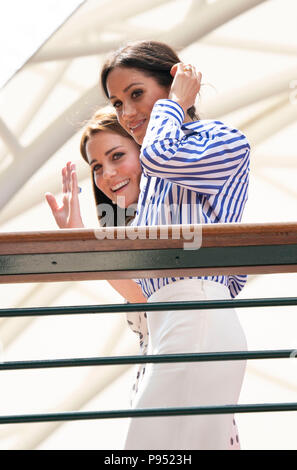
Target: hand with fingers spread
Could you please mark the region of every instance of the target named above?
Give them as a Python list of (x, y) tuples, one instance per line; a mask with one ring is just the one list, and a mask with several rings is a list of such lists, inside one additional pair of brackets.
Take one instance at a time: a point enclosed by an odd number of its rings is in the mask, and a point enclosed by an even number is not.
[(169, 94), (169, 99), (170, 99), (176, 102), (183, 108), (185, 115), (187, 114), (187, 110), (192, 107), (195, 103), (196, 97), (200, 89), (202, 75), (201, 72), (196, 72), (194, 65), (186, 65), (182, 63), (176, 63), (171, 69), (171, 75), (174, 77)]
[(45, 194), (46, 199), (51, 209), (53, 215), (59, 228), (84, 228), (81, 216), (79, 198), (78, 199), (79, 190), (75, 165), (70, 162), (68, 162), (62, 170), (62, 177), (63, 199), (60, 207), (55, 197), (50, 193)]

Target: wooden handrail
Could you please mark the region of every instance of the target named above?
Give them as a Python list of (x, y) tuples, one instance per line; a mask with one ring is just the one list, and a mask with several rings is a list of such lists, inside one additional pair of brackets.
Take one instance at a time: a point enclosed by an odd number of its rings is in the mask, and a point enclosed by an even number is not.
[[(9, 254), (52, 253), (103, 251), (110, 251), (156, 249), (169, 249), (182, 248), (184, 243), (190, 241), (182, 236), (186, 230), (194, 231), (194, 225), (181, 225), (181, 237), (175, 240), (172, 236), (172, 226), (157, 226), (157, 239), (149, 239), (149, 227), (141, 227), (144, 238), (132, 240), (129, 236), (135, 231), (133, 227), (125, 227), (125, 238), (118, 239), (116, 234), (123, 234), (123, 229), (114, 227), (115, 239), (97, 239), (98, 235), (105, 229), (68, 229), (49, 231), (42, 231), (12, 232), (0, 233), (0, 255)], [(205, 224), (201, 226), (202, 232), (202, 247), (246, 246), (269, 245), (288, 245), (297, 243), (297, 222), (287, 222), (289, 223), (243, 224), (236, 223), (228, 224)], [(160, 229), (168, 231), (168, 239), (160, 239)]]
[[(0, 234), (0, 282), (30, 282), (102, 279), (200, 275), (278, 273), (282, 272), (297, 272), (297, 221), (287, 223), (245, 224), (208, 224), (197, 226), (166, 226), (137, 228), (137, 236), (133, 227), (107, 229), (84, 229), (4, 233)], [(201, 248), (197, 249), (183, 249), (190, 242), (189, 233), (201, 236)], [(110, 238), (104, 238), (108, 232)]]

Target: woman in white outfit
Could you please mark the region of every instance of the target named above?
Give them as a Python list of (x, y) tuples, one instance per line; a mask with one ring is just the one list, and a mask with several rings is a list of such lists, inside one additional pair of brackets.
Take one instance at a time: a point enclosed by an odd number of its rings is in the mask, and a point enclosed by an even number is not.
[[(181, 63), (174, 51), (165, 44), (152, 41), (141, 41), (122, 48), (112, 54), (103, 67), (101, 77), (103, 89), (115, 109), (119, 123), (141, 146), (140, 160), (142, 168), (137, 213), (131, 225), (142, 225), (224, 223), (240, 221), (247, 197), (250, 146), (241, 132), (218, 121), (206, 120), (197, 120), (193, 106), (200, 88), (201, 74), (196, 72), (195, 67)], [(203, 363), (152, 364), (147, 366), (133, 404), (134, 408), (220, 405), (237, 404), (244, 375), (245, 361), (218, 361)], [(147, 319), (149, 339), (148, 354), (163, 354), (247, 350), (246, 341), (235, 310), (212, 310), (147, 312)], [(239, 440), (233, 415), (222, 414), (207, 416), (200, 415), (169, 417), (137, 418), (131, 419), (125, 449), (226, 449), (239, 448)], [(141, 279), (137, 281), (149, 302), (162, 301), (228, 299), (236, 296), (246, 282), (246, 276), (195, 276), (184, 278)], [(129, 182), (120, 193), (122, 198), (129, 195)]]

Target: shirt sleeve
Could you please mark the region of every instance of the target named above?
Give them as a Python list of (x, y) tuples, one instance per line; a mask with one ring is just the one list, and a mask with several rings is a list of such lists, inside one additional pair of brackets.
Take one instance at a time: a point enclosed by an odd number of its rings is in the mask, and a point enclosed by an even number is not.
[(174, 101), (163, 99), (157, 101), (153, 108), (145, 137), (142, 145), (140, 158), (144, 173), (148, 175), (166, 179), (174, 183), (192, 190), (206, 194), (216, 194), (236, 171), (243, 161), (249, 158), (250, 146), (245, 136), (238, 130), (227, 126), (219, 121), (197, 121), (193, 127), (189, 125), (187, 133), (183, 132), (182, 125), (184, 118), (183, 109)]

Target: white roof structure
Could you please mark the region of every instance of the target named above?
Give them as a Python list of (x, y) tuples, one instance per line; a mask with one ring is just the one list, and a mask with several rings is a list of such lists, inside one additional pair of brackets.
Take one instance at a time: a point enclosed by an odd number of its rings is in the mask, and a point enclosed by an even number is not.
[[(100, 67), (107, 53), (128, 40), (155, 39), (164, 41), (177, 49), (183, 61), (193, 63), (203, 74), (203, 84), (197, 106), (201, 119), (216, 118), (243, 130), (252, 145), (250, 193), (242, 222), (284, 222), (297, 220), (297, 53), (297, 0), (141, 0), (92, 0), (67, 2), (28, 0), (13, 0), (16, 5), (15, 15), (6, 18), (7, 31), (13, 32), (0, 47), (9, 51), (0, 77), (0, 228), (2, 232), (54, 230), (56, 226), (43, 195), (48, 190), (59, 197), (61, 190), (61, 169), (69, 159), (76, 163), (82, 192), (80, 196), (85, 226), (97, 227), (95, 207), (90, 204), (92, 194), (89, 171), (79, 154), (80, 128), (97, 108), (107, 104), (98, 84)], [(2, 415), (82, 410), (119, 409), (129, 408), (129, 394), (134, 375), (134, 366), (106, 366), (98, 367), (1, 372), (0, 402)], [(128, 328), (123, 315), (81, 315), (60, 317), (0, 319), (0, 351), (3, 361), (131, 354), (138, 352), (137, 338)], [(76, 422), (6, 425), (0, 426), (0, 449), (121, 449), (127, 425), (125, 418)], [(124, 300), (104, 281), (0, 285), (1, 307), (15, 307), (120, 303)], [(282, 402), (297, 401), (297, 363), (292, 359), (249, 361), (240, 403)], [(238, 313), (245, 330), (250, 350), (297, 348), (297, 328), (296, 307), (241, 309)], [(237, 414), (242, 449), (297, 449), (296, 430), (297, 412)], [(239, 297), (244, 298), (295, 296), (297, 274), (251, 276)], [(37, 29), (27, 27), (34, 12), (34, 24), (45, 26)], [(44, 12), (34, 9), (38, 3), (44, 5)], [(28, 6), (26, 14), (20, 8), (24, 3)], [(2, 4), (1, 20), (6, 20)], [(19, 47), (11, 44), (14, 37)], [(45, 5), (52, 2), (47, 11)]]

